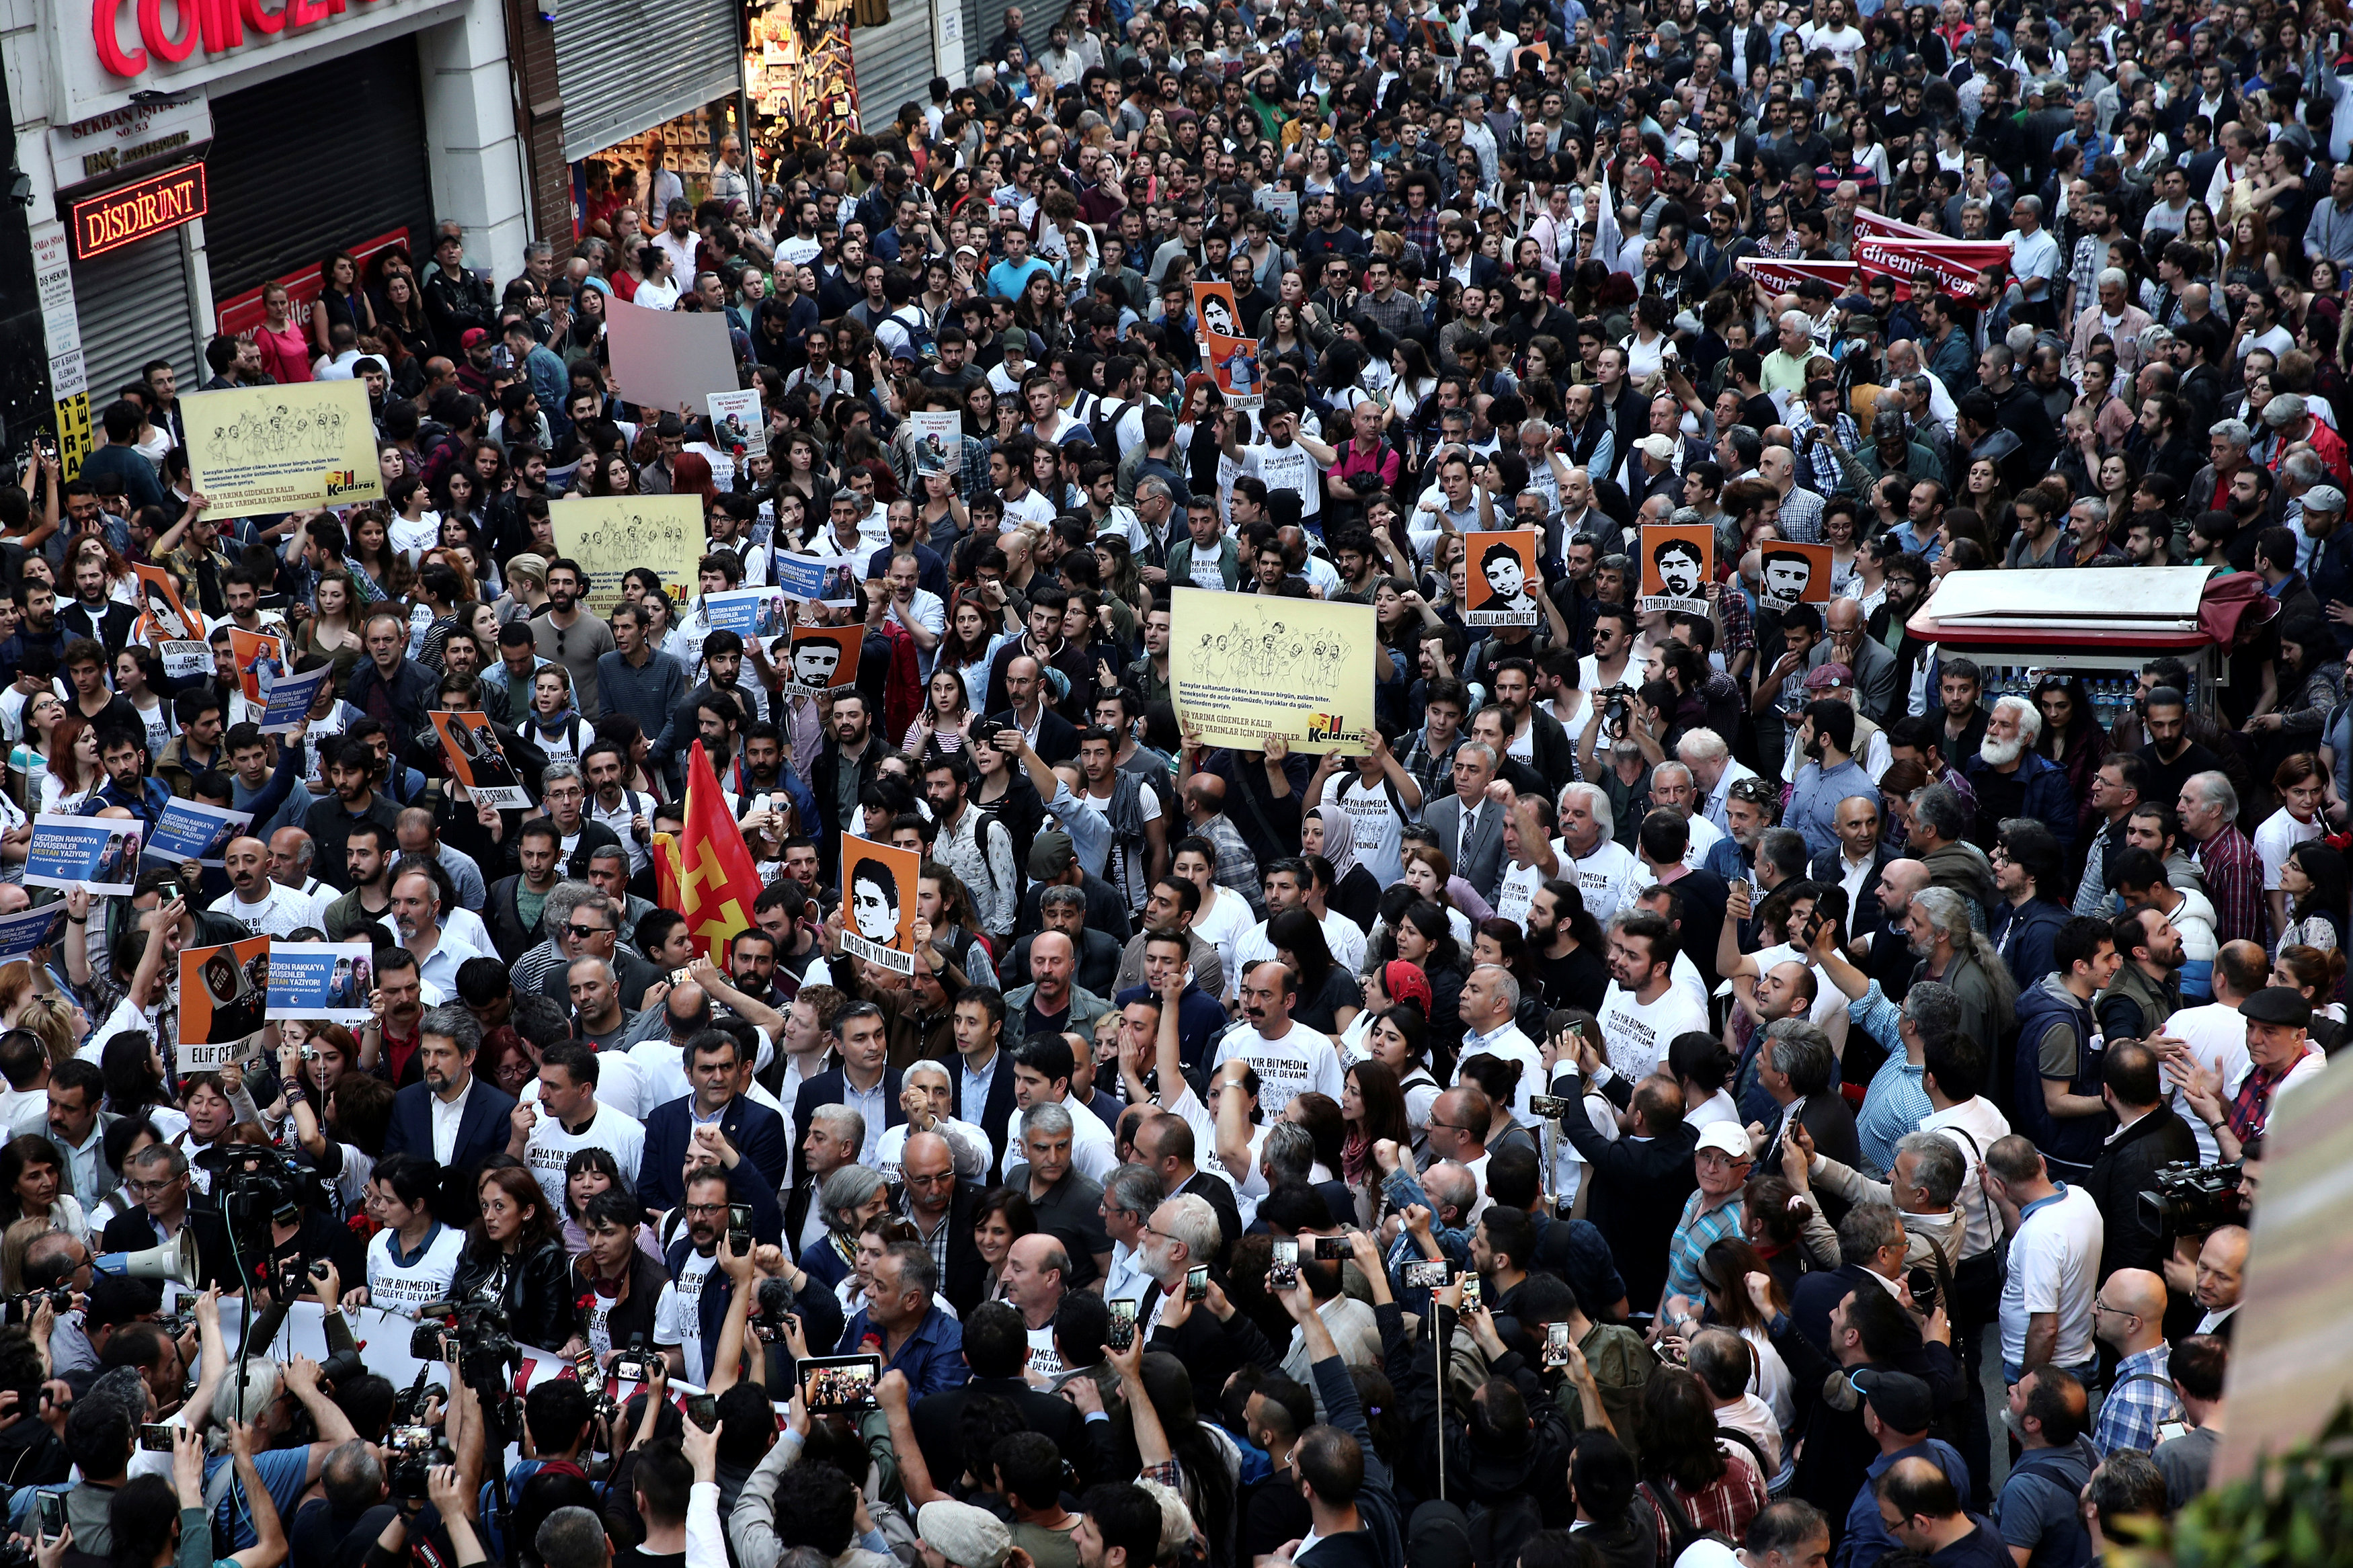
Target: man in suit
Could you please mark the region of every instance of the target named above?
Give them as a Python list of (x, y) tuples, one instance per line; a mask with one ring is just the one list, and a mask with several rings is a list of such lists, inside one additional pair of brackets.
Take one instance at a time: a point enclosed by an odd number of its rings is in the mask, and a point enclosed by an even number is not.
[(105, 1226), (99, 1249), (102, 1253), (136, 1252), (175, 1241), (185, 1228), (193, 1234), (197, 1247), (200, 1288), (236, 1283), (225, 1223), (208, 1201), (193, 1201), (187, 1160), (181, 1151), (166, 1143), (151, 1143), (126, 1157), (126, 1185), (139, 1205), (115, 1216)]
[(974, 1399), (988, 1395), (1012, 1404), (1025, 1429), (1046, 1436), (1077, 1466), (1081, 1489), (1108, 1476), (1113, 1458), (1109, 1425), (1086, 1421), (1075, 1405), (1060, 1395), (1029, 1386), (1021, 1375), (1029, 1358), (1028, 1331), (1020, 1312), (1002, 1300), (977, 1304), (963, 1320), (962, 1355), (970, 1374), (963, 1384), (916, 1399), (909, 1412), (918, 1446), (935, 1476), (955, 1476), (965, 1472), (964, 1414)]
[(979, 1126), (990, 1136), (993, 1152), (988, 1181), (995, 1184), (1005, 1168), (1010, 1124), (1016, 1106), (1013, 1068), (1009, 1054), (1001, 1049), (1006, 1008), (1001, 989), (972, 986), (961, 993), (953, 1003), (953, 1026), (960, 1063), (951, 1080), (954, 1113), (958, 1120)]
[[(846, 1007), (835, 1021), (834, 1029), (841, 1065), (802, 1083), (796, 1100), (793, 1126), (809, 1128), (817, 1108), (841, 1103), (859, 1112), (863, 1120), (861, 1144), (850, 1163), (875, 1163), (883, 1131), (905, 1121), (900, 1071), (887, 1066), (888, 1033), (886, 1019), (873, 1004), (860, 1002)], [(649, 1158), (654, 1152), (649, 1127)]]
[(1832, 830), (1839, 847), (1811, 858), (1808, 873), (1810, 879), (1825, 886), (1841, 886), (1848, 893), (1849, 904), (1845, 929), (1850, 942), (1879, 930), (1883, 912), (1879, 894), (1880, 879), (1890, 858), (1881, 839), (1879, 805), (1873, 796), (1855, 794), (1839, 801), (1833, 809)]
[(1846, 667), (1858, 714), (1884, 728), (1903, 717), (1898, 666), (1894, 653), (1879, 641), (1866, 635), (1866, 616), (1858, 599), (1834, 598), (1824, 611), (1826, 636), (1809, 654), (1809, 670), (1818, 670), (1832, 663)]
[(1221, 1239), (1218, 1247), (1192, 1262), (1222, 1264), (1225, 1255), (1243, 1233), (1233, 1184), (1223, 1176), (1201, 1170), (1195, 1164), (1196, 1141), (1191, 1124), (1174, 1113), (1163, 1112), (1145, 1121), (1135, 1135), (1135, 1158), (1160, 1177), (1163, 1191), (1172, 1197), (1198, 1196), (1208, 1203), (1218, 1218)]
[(1049, 767), (1075, 761), (1078, 752), (1078, 732), (1075, 727), (1044, 699), (1044, 684), (1040, 662), (1034, 657), (1024, 653), (1006, 662), (1002, 681), (1008, 699), (1006, 706), (990, 713), (979, 726), (980, 743), (987, 743), (1007, 729), (1020, 730), (1029, 746)]
[[(446, 1005), (427, 1009), (421, 1018), (416, 1057), (420, 1065), (420, 1080), (396, 1092), (385, 1141), (385, 1154), (412, 1153), (436, 1163), (442, 1171), (442, 1200), (436, 1210), (446, 1215), (470, 1215), (474, 1209), (471, 1181), (483, 1161), (505, 1149), (512, 1131), (510, 1118), (517, 1101), (490, 1083), (477, 1079), (471, 1068), (482, 1037), (480, 1025), (463, 1005)], [(678, 1158), (672, 1157), (674, 1184)]]
[(785, 1184), (790, 1163), (789, 1142), (780, 1116), (741, 1093), (740, 1047), (733, 1035), (713, 1028), (694, 1036), (685, 1047), (691, 1094), (656, 1107), (645, 1119), (645, 1142), (639, 1193), (649, 1207), (670, 1208), (683, 1200), (682, 1166), (695, 1127), (716, 1121), (726, 1142), (756, 1167), (772, 1190)]
[(1491, 905), (1496, 899), (1504, 865), (1503, 831), (1505, 808), (1488, 798), (1488, 786), (1496, 775), (1496, 758), (1491, 746), (1474, 740), (1459, 746), (1451, 765), (1455, 792), (1425, 805), (1424, 821), (1439, 837), (1440, 847), (1451, 859), (1455, 875), (1461, 877)]
[[(1644, 1304), (1659, 1301), (1668, 1271), (1668, 1248), (1686, 1200), (1696, 1186), (1694, 1158), (1698, 1130), (1684, 1122), (1685, 1100), (1681, 1086), (1671, 1077), (1654, 1075), (1635, 1085), (1629, 1102), (1634, 1122), (1626, 1138), (1613, 1142), (1596, 1131), (1587, 1116), (1564, 1117), (1560, 1129), (1590, 1169), (1593, 1194), (1589, 1210), (1611, 1247), (1632, 1303)], [(1582, 1089), (1576, 1072), (1556, 1069), (1554, 1094), (1581, 1100)]]
[(801, 1173), (784, 1197), (784, 1247), (787, 1258), (797, 1258), (827, 1232), (825, 1211), (818, 1195), (825, 1179), (841, 1167), (857, 1163), (864, 1139), (864, 1121), (860, 1112), (839, 1102), (816, 1106), (809, 1113), (807, 1131), (797, 1150)]

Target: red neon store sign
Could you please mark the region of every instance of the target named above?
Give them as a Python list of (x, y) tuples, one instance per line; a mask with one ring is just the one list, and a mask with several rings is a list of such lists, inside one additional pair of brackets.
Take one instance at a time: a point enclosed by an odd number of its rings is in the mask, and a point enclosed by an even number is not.
[[(166, 31), (163, 0), (92, 0), (93, 32), (98, 58), (109, 73), (127, 79), (144, 74), (153, 59), (166, 64), (183, 63), (200, 48), (206, 55), (221, 54), (247, 43), (247, 28), (265, 37), (306, 28), (345, 12), (347, 0), (278, 0), (271, 5), (261, 0), (176, 0), (177, 32)], [(126, 10), (134, 11), (140, 47), (123, 48), (120, 30)]]

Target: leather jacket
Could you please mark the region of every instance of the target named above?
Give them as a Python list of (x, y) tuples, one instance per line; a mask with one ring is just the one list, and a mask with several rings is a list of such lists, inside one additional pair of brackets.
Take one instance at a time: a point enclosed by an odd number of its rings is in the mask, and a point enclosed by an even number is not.
[(575, 1296), (569, 1256), (560, 1241), (548, 1239), (514, 1258), (470, 1246), (462, 1258), (450, 1288), (450, 1298), (461, 1300), (486, 1288), (494, 1289), (509, 1320), (511, 1335), (519, 1344), (551, 1352), (561, 1349), (575, 1332)]

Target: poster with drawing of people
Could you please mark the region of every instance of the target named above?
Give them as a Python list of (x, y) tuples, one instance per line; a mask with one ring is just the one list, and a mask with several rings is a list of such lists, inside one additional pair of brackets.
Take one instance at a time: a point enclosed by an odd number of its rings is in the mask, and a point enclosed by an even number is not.
[(916, 916), (915, 881), (920, 866), (917, 853), (843, 833), (840, 849), (841, 882), (845, 894), (841, 913), (841, 947), (852, 955), (901, 974), (913, 973), (913, 927)]
[(1363, 755), (1373, 730), (1375, 614), (1371, 606), (1178, 587), (1173, 592), (1170, 644), (1171, 696), (1182, 729), (1197, 732), (1212, 743), (1259, 751), (1271, 733), (1301, 750)]
[(1705, 525), (1651, 525), (1641, 528), (1641, 583), (1637, 606), (1639, 612), (1708, 614), (1705, 587), (1713, 579), (1714, 531)]
[(486, 714), (480, 711), (435, 711), (428, 714), (441, 738), (444, 755), (453, 779), (466, 787), (470, 799), (501, 809), (528, 809), (533, 803), (507, 757)]
[(181, 1072), (216, 1068), (233, 1058), (243, 1039), (261, 1027), (266, 1016), (269, 990), (270, 938), (263, 934), (220, 946), (183, 948), (179, 955), (180, 995), (176, 1066)]
[(1538, 541), (1534, 530), (1511, 530), (1465, 534), (1467, 563), (1464, 624), (1470, 626), (1534, 626), (1540, 618), (1540, 608), (1530, 588), (1540, 581), (1536, 564)]

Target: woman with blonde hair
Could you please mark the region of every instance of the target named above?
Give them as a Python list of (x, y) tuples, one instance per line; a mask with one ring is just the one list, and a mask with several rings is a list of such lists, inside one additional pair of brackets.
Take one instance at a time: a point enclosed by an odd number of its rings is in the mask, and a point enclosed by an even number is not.
[(90, 1023), (77, 1004), (60, 994), (41, 994), (27, 1000), (15, 1025), (40, 1037), (53, 1067), (74, 1058), (80, 1040), (90, 1033)]
[(31, 1244), (55, 1228), (46, 1217), (20, 1218), (6, 1226), (5, 1233), (0, 1233), (0, 1290), (12, 1297), (24, 1293), (23, 1259)]

